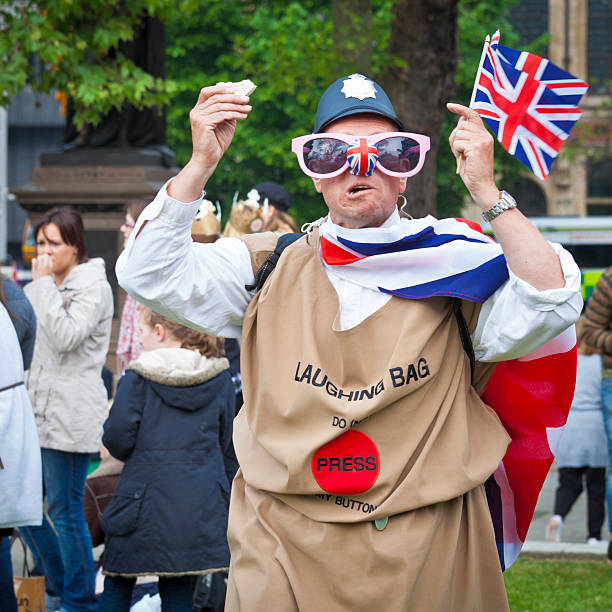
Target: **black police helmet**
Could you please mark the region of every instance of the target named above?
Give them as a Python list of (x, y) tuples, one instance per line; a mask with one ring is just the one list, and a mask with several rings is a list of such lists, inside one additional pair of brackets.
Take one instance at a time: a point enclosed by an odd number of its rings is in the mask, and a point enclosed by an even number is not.
[(360, 74), (353, 74), (346, 77), (340, 78), (329, 86), (320, 99), (315, 116), (314, 133), (318, 133), (335, 120), (352, 115), (362, 113), (376, 114), (387, 118), (394, 122), (400, 131), (405, 131), (388, 97), (380, 85), (368, 78)]

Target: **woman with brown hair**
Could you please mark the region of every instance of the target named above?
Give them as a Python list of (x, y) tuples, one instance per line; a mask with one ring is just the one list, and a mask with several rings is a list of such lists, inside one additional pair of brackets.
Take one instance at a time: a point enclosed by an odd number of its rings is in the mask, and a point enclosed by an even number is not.
[(112, 291), (106, 277), (104, 261), (99, 258), (87, 260), (83, 222), (79, 213), (71, 206), (50, 209), (34, 229), (38, 255), (32, 262), (32, 282), (24, 288), (37, 316), (38, 326), (33, 359), (26, 381), (37, 423), (42, 456), (43, 486), (53, 527), (45, 514), (42, 526), (24, 528), (23, 532), (39, 569), (45, 575), (47, 595), (62, 599), (62, 612), (97, 611), (91, 542), (83, 512), (83, 491), (91, 455), (100, 449), (102, 424), (106, 415), (107, 397), (101, 374), (109, 344), (113, 311)]
[(103, 567), (105, 587), (100, 606), (100, 612), (128, 612), (135, 578), (142, 575), (158, 575), (163, 610), (191, 612), (191, 575), (220, 573), (229, 567), (229, 552), (226, 536), (230, 484), (237, 468), (231, 440), (234, 411), (234, 393), (227, 359), (222, 357), (224, 341), (183, 326), (145, 308), (140, 307), (140, 336), (144, 352), (130, 364), (120, 381), (109, 417), (104, 425), (103, 444), (115, 458), (126, 462), (115, 492), (102, 517), (101, 525), (106, 534)]

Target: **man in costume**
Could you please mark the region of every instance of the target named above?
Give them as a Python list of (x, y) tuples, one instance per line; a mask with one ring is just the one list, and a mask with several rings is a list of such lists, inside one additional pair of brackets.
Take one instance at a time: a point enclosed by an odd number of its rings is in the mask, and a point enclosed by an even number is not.
[[(424, 163), (430, 140), (424, 135), (406, 133), (381, 86), (360, 74), (334, 81), (320, 99), (313, 134), (294, 139), (293, 151), (329, 207), (329, 217), (312, 224), (305, 235), (286, 248), (260, 292), (250, 290), (256, 272), (277, 244), (277, 235), (266, 233), (204, 245), (190, 243), (189, 229), (206, 183), (232, 139), (237, 121), (248, 117), (250, 101), (218, 86), (203, 88), (190, 115), (194, 147), (190, 162), (161, 191), (145, 213), (116, 267), (120, 284), (138, 299), (163, 314), (216, 335), (241, 337), (244, 405), (235, 422), (234, 442), (241, 468), (233, 483), (228, 535), (232, 555), (226, 610), (370, 611), (507, 610), (508, 605), (484, 483), (499, 466), (510, 439), (498, 416), (478, 397), (496, 362), (523, 356), (569, 327), (580, 314), (579, 272), (570, 255), (558, 245), (550, 245), (517, 209), (511, 197), (498, 189), (493, 178), (493, 141), (476, 113), (458, 104), (448, 105), (461, 118), (449, 141), (454, 155), (461, 158), (461, 176), (475, 202), (487, 213), (501, 247), (468, 225), (454, 220), (410, 219), (398, 208), (398, 198)], [(473, 370), (459, 328), (463, 319), (479, 364)], [(452, 304), (460, 304), (463, 317), (453, 315)]]

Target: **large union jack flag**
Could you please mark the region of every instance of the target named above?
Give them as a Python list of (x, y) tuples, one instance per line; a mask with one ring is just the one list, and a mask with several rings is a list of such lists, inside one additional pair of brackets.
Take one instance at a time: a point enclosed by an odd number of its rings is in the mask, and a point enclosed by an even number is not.
[(527, 52), (519, 51), (500, 45), (500, 34), (497, 30), (483, 54), (475, 82), (473, 99), (470, 106), (476, 110), (495, 133), (498, 140), (507, 151), (519, 159), (537, 176), (542, 179), (546, 178), (553, 162), (569, 134), (571, 129), (582, 113), (577, 104), (588, 87), (586, 83), (554, 65), (548, 60)]

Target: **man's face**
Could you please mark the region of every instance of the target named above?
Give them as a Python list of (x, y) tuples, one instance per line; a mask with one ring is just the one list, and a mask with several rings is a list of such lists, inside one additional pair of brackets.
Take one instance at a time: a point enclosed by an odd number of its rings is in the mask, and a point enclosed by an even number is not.
[[(380, 226), (392, 213), (396, 209), (398, 195), (405, 190), (407, 179), (389, 176), (376, 168), (370, 177), (353, 175), (347, 170), (338, 176), (327, 179), (312, 178), (317, 191), (322, 194), (329, 209), (332, 221), (338, 225), (349, 228), (374, 227)], [(324, 131), (358, 136), (367, 136), (379, 133), (397, 131), (396, 125), (388, 119), (374, 115), (363, 114), (342, 118), (333, 122)]]

